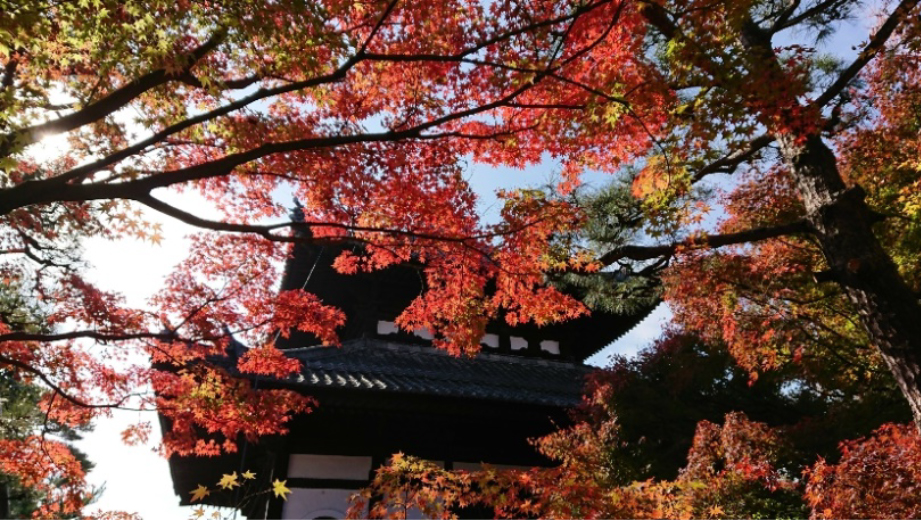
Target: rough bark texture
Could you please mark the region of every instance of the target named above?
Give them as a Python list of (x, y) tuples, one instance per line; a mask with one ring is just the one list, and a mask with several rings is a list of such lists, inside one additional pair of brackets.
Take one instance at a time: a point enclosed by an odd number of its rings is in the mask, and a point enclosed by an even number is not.
[[(818, 134), (800, 135), (790, 132), (777, 132), (774, 136), (780, 147), (781, 153), (793, 176), (807, 213), (807, 219), (829, 266), (829, 279), (839, 283), (855, 306), (872, 344), (880, 353), (910, 405), (916, 426), (921, 430), (921, 303), (899, 274), (897, 268), (872, 231), (872, 225), (881, 219), (866, 204), (864, 190), (858, 186), (848, 189), (840, 175), (835, 155)], [(741, 33), (740, 43), (764, 64), (764, 77), (780, 81), (784, 76), (771, 42), (772, 35), (750, 20)], [(847, 84), (884, 44), (900, 22), (918, 2), (904, 0), (874, 36), (871, 43), (840, 79), (841, 87)]]
[(807, 211), (807, 218), (814, 230), (834, 280), (839, 283), (855, 306), (874, 346), (878, 349), (911, 406), (916, 425), (921, 429), (921, 306), (917, 297), (901, 278), (894, 263), (882, 247), (871, 228), (877, 217), (865, 203), (863, 190), (858, 187), (847, 189), (839, 174), (835, 156), (819, 136), (813, 135), (798, 144), (791, 135), (777, 135), (781, 151), (790, 168)]

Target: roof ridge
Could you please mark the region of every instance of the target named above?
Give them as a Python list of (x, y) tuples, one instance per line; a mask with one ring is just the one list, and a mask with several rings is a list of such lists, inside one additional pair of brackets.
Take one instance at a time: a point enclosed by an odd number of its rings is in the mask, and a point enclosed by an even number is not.
[(474, 357), (456, 356), (444, 350), (429, 346), (397, 342), (385, 339), (363, 337), (344, 341), (340, 346), (326, 346), (318, 345), (285, 349), (285, 355), (312, 354), (316, 355), (329, 350), (329, 356), (344, 353), (347, 348), (370, 348), (404, 352), (409, 351), (424, 355), (435, 356), (463, 361), (488, 360), (516, 364), (584, 368), (591, 371), (596, 368), (581, 361), (559, 360), (510, 355), (490, 352), (482, 350)]

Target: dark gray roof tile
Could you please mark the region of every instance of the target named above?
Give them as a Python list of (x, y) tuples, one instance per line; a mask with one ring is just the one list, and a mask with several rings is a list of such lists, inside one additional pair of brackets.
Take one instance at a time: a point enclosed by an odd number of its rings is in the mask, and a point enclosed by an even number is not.
[(585, 376), (593, 369), (582, 364), (484, 353), (473, 359), (455, 357), (436, 349), (375, 339), (358, 339), (345, 342), (341, 347), (311, 347), (285, 350), (289, 356), (299, 359), (303, 365), (302, 374), (291, 379), (298, 384), (307, 387), (330, 387), (372, 392), (398, 392), (435, 395), (558, 406), (573, 406), (581, 399)]

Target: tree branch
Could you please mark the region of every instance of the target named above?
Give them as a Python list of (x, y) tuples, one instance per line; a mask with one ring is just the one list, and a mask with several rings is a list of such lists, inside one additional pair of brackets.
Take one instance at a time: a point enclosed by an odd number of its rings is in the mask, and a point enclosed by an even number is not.
[(826, 10), (835, 6), (835, 4), (844, 4), (851, 0), (826, 0), (817, 3), (811, 7), (794, 16), (795, 11), (801, 3), (797, 0), (792, 4), (790, 8), (783, 13), (771, 27), (769, 31), (772, 34), (797, 25), (808, 19), (821, 13)]
[(425, 138), (424, 131), (458, 120), (476, 115), (506, 105), (539, 83), (545, 76), (538, 74), (535, 78), (495, 101), (446, 115), (403, 130), (361, 134), (314, 137), (282, 142), (270, 142), (248, 150), (185, 168), (164, 172), (148, 177), (127, 182), (107, 184), (60, 184), (61, 176), (45, 180), (25, 182), (15, 187), (0, 191), (0, 215), (4, 215), (15, 209), (31, 205), (53, 202), (101, 200), (106, 199), (125, 199), (138, 200), (148, 196), (155, 189), (229, 174), (237, 167), (274, 154), (333, 147), (352, 144), (401, 141), (411, 139)]
[(667, 10), (661, 4), (648, 0), (639, 0), (640, 12), (649, 23), (657, 29), (666, 39), (671, 40), (677, 35), (678, 29)]
[[(236, 90), (244, 89), (263, 79), (263, 76), (259, 74), (254, 74), (240, 78), (222, 81), (222, 85), (227, 89)], [(187, 72), (177, 76), (177, 80), (197, 88), (205, 88), (205, 85), (196, 77), (191, 72)]]
[(79, 330), (70, 332), (56, 333), (32, 333), (20, 331), (15, 331), (4, 334), (0, 334), (0, 343), (11, 341), (29, 341), (46, 342), (61, 341), (77, 339), (93, 339), (99, 341), (123, 341), (139, 339), (156, 339), (166, 341), (171, 341), (176, 339), (175, 334), (168, 332), (155, 333), (147, 332), (125, 333), (115, 333), (103, 332), (95, 330)]
[(16, 58), (10, 58), (6, 65), (4, 66), (3, 71), (2, 79), (0, 79), (0, 92), (12, 86), (14, 82), (15, 75), (19, 62)]
[(715, 173), (733, 173), (740, 164), (750, 159), (758, 152), (775, 141), (775, 136), (764, 134), (750, 141), (747, 147), (735, 151), (697, 170), (692, 179), (692, 182), (696, 182), (708, 175)]
[(450, 55), (418, 53), (401, 55), (370, 53), (365, 53), (363, 58), (375, 61), (452, 61), (457, 62), (488, 47), (533, 30), (552, 26), (563, 22), (572, 21), (602, 6), (612, 3), (613, 0), (604, 0), (593, 3), (589, 3), (579, 7), (568, 14), (555, 18), (529, 24), (505, 32), (484, 40), (476, 45)]
[[(526, 223), (513, 229), (464, 236), (460, 235), (448, 235), (422, 232), (395, 228), (386, 228), (352, 225), (334, 222), (309, 222), (303, 221), (261, 225), (224, 222), (205, 219), (170, 205), (148, 195), (134, 200), (159, 212), (196, 227), (223, 232), (256, 234), (270, 241), (286, 243), (317, 242), (321, 240), (313, 239), (311, 228), (331, 228), (360, 233), (377, 233), (386, 235), (403, 236), (443, 242), (464, 243), (514, 234), (544, 221), (547, 217)], [(299, 232), (293, 235), (280, 235), (273, 232), (288, 229)], [(354, 240), (353, 236), (348, 239)]]
[(371, 42), (375, 37), (395, 7), (399, 0), (392, 0), (387, 6), (375, 25), (372, 29), (369, 35), (361, 45), (357, 53), (358, 56), (364, 55)]
[(790, 18), (800, 6), (801, 0), (790, 0), (790, 4), (784, 9), (782, 11), (772, 25), (771, 33), (778, 32)]
[(646, 246), (628, 245), (602, 255), (598, 261), (604, 266), (610, 265), (622, 259), (637, 260), (649, 260), (663, 257), (672, 256), (680, 250), (711, 249), (730, 245), (761, 241), (786, 235), (810, 232), (810, 226), (806, 221), (802, 220), (788, 224), (772, 227), (762, 227), (734, 233), (708, 235), (701, 238), (693, 238), (664, 245)]
[(219, 31), (203, 44), (192, 51), (188, 56), (189, 62), (184, 69), (177, 74), (170, 74), (164, 68), (153, 71), (117, 89), (101, 99), (71, 114), (43, 123), (8, 133), (0, 138), (0, 156), (7, 155), (15, 143), (22, 145), (30, 144), (45, 136), (66, 132), (91, 123), (105, 117), (122, 108), (145, 92), (167, 83), (188, 72), (191, 67), (212, 50), (223, 40), (226, 32)]
[(246, 107), (258, 101), (275, 96), (338, 81), (344, 78), (349, 69), (355, 65), (358, 61), (349, 60), (334, 71), (328, 74), (274, 88), (262, 88), (250, 95), (228, 104), (197, 116), (189, 118), (168, 127), (143, 140), (96, 161), (73, 169), (49, 180), (59, 184), (84, 180), (94, 173), (134, 155), (159, 142), (186, 129), (217, 118)]
[[(398, 62), (421, 61), (447, 61), (466, 62), (465, 57), (480, 51), (488, 46), (538, 28), (552, 25), (574, 19), (612, 1), (608, 0), (586, 5), (567, 15), (517, 28), (495, 36), (461, 51), (454, 55), (415, 54), (411, 55), (397, 55), (369, 53), (365, 50), (397, 2), (394, 0), (388, 7), (384, 14), (356, 54), (344, 62), (335, 71), (320, 76), (271, 88), (262, 88), (250, 95), (223, 106), (167, 127), (148, 138), (93, 162), (73, 169), (52, 179), (59, 183), (81, 182), (94, 173), (134, 155), (172, 135), (199, 124), (213, 120), (267, 98), (342, 80), (355, 65), (363, 61), (381, 61)], [(0, 206), (0, 215), (4, 211)]]
[(917, 5), (919, 0), (903, 0), (893, 11), (885, 22), (872, 37), (867, 45), (858, 56), (839, 76), (834, 83), (827, 88), (812, 104), (815, 107), (822, 108), (836, 96), (853, 80), (866, 64), (870, 62), (880, 51), (884, 49), (886, 43), (895, 30)]
[(32, 374), (38, 377), (58, 395), (75, 405), (86, 408), (119, 408), (130, 396), (126, 396), (116, 403), (90, 403), (74, 397), (66, 392), (41, 371), (23, 362), (0, 355), (0, 365), (14, 366)]

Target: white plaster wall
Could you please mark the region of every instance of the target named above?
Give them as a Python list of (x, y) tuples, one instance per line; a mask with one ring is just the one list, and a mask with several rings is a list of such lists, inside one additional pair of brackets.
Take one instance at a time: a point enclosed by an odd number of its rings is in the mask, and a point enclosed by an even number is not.
[(382, 335), (386, 335), (398, 333), (399, 329), (394, 322), (386, 321), (378, 321), (377, 326), (377, 333)]
[(500, 339), (498, 335), (494, 334), (485, 334), (480, 342), (487, 346), (493, 348), (499, 348), (500, 344)]
[(528, 345), (527, 341), (524, 338), (512, 336), (510, 339), (510, 346), (512, 351), (518, 350), (527, 349)]
[[(400, 332), (399, 327), (393, 322), (381, 320), (377, 322), (377, 334), (384, 335), (394, 334)], [(428, 328), (420, 328), (413, 332), (416, 336), (426, 340), (432, 340), (434, 336)]]
[(291, 454), (289, 460), (287, 477), (294, 478), (339, 479), (364, 481), (369, 479), (373, 459), (369, 456), (348, 456), (304, 454)]
[[(371, 467), (371, 457), (304, 454), (291, 454), (289, 461), (288, 478), (344, 479), (367, 481)], [(349, 503), (348, 499), (356, 490), (349, 489), (294, 488), (283, 506), (282, 519), (293, 519), (310, 520), (321, 517), (344, 518)], [(418, 520), (424, 518), (419, 510), (411, 509), (407, 513), (407, 520)], [(440, 467), (444, 467), (444, 461), (431, 461)]]
[(544, 340), (540, 342), (540, 346), (541, 350), (545, 351), (551, 354), (558, 355), (560, 354), (559, 345), (558, 341), (550, 340)]

